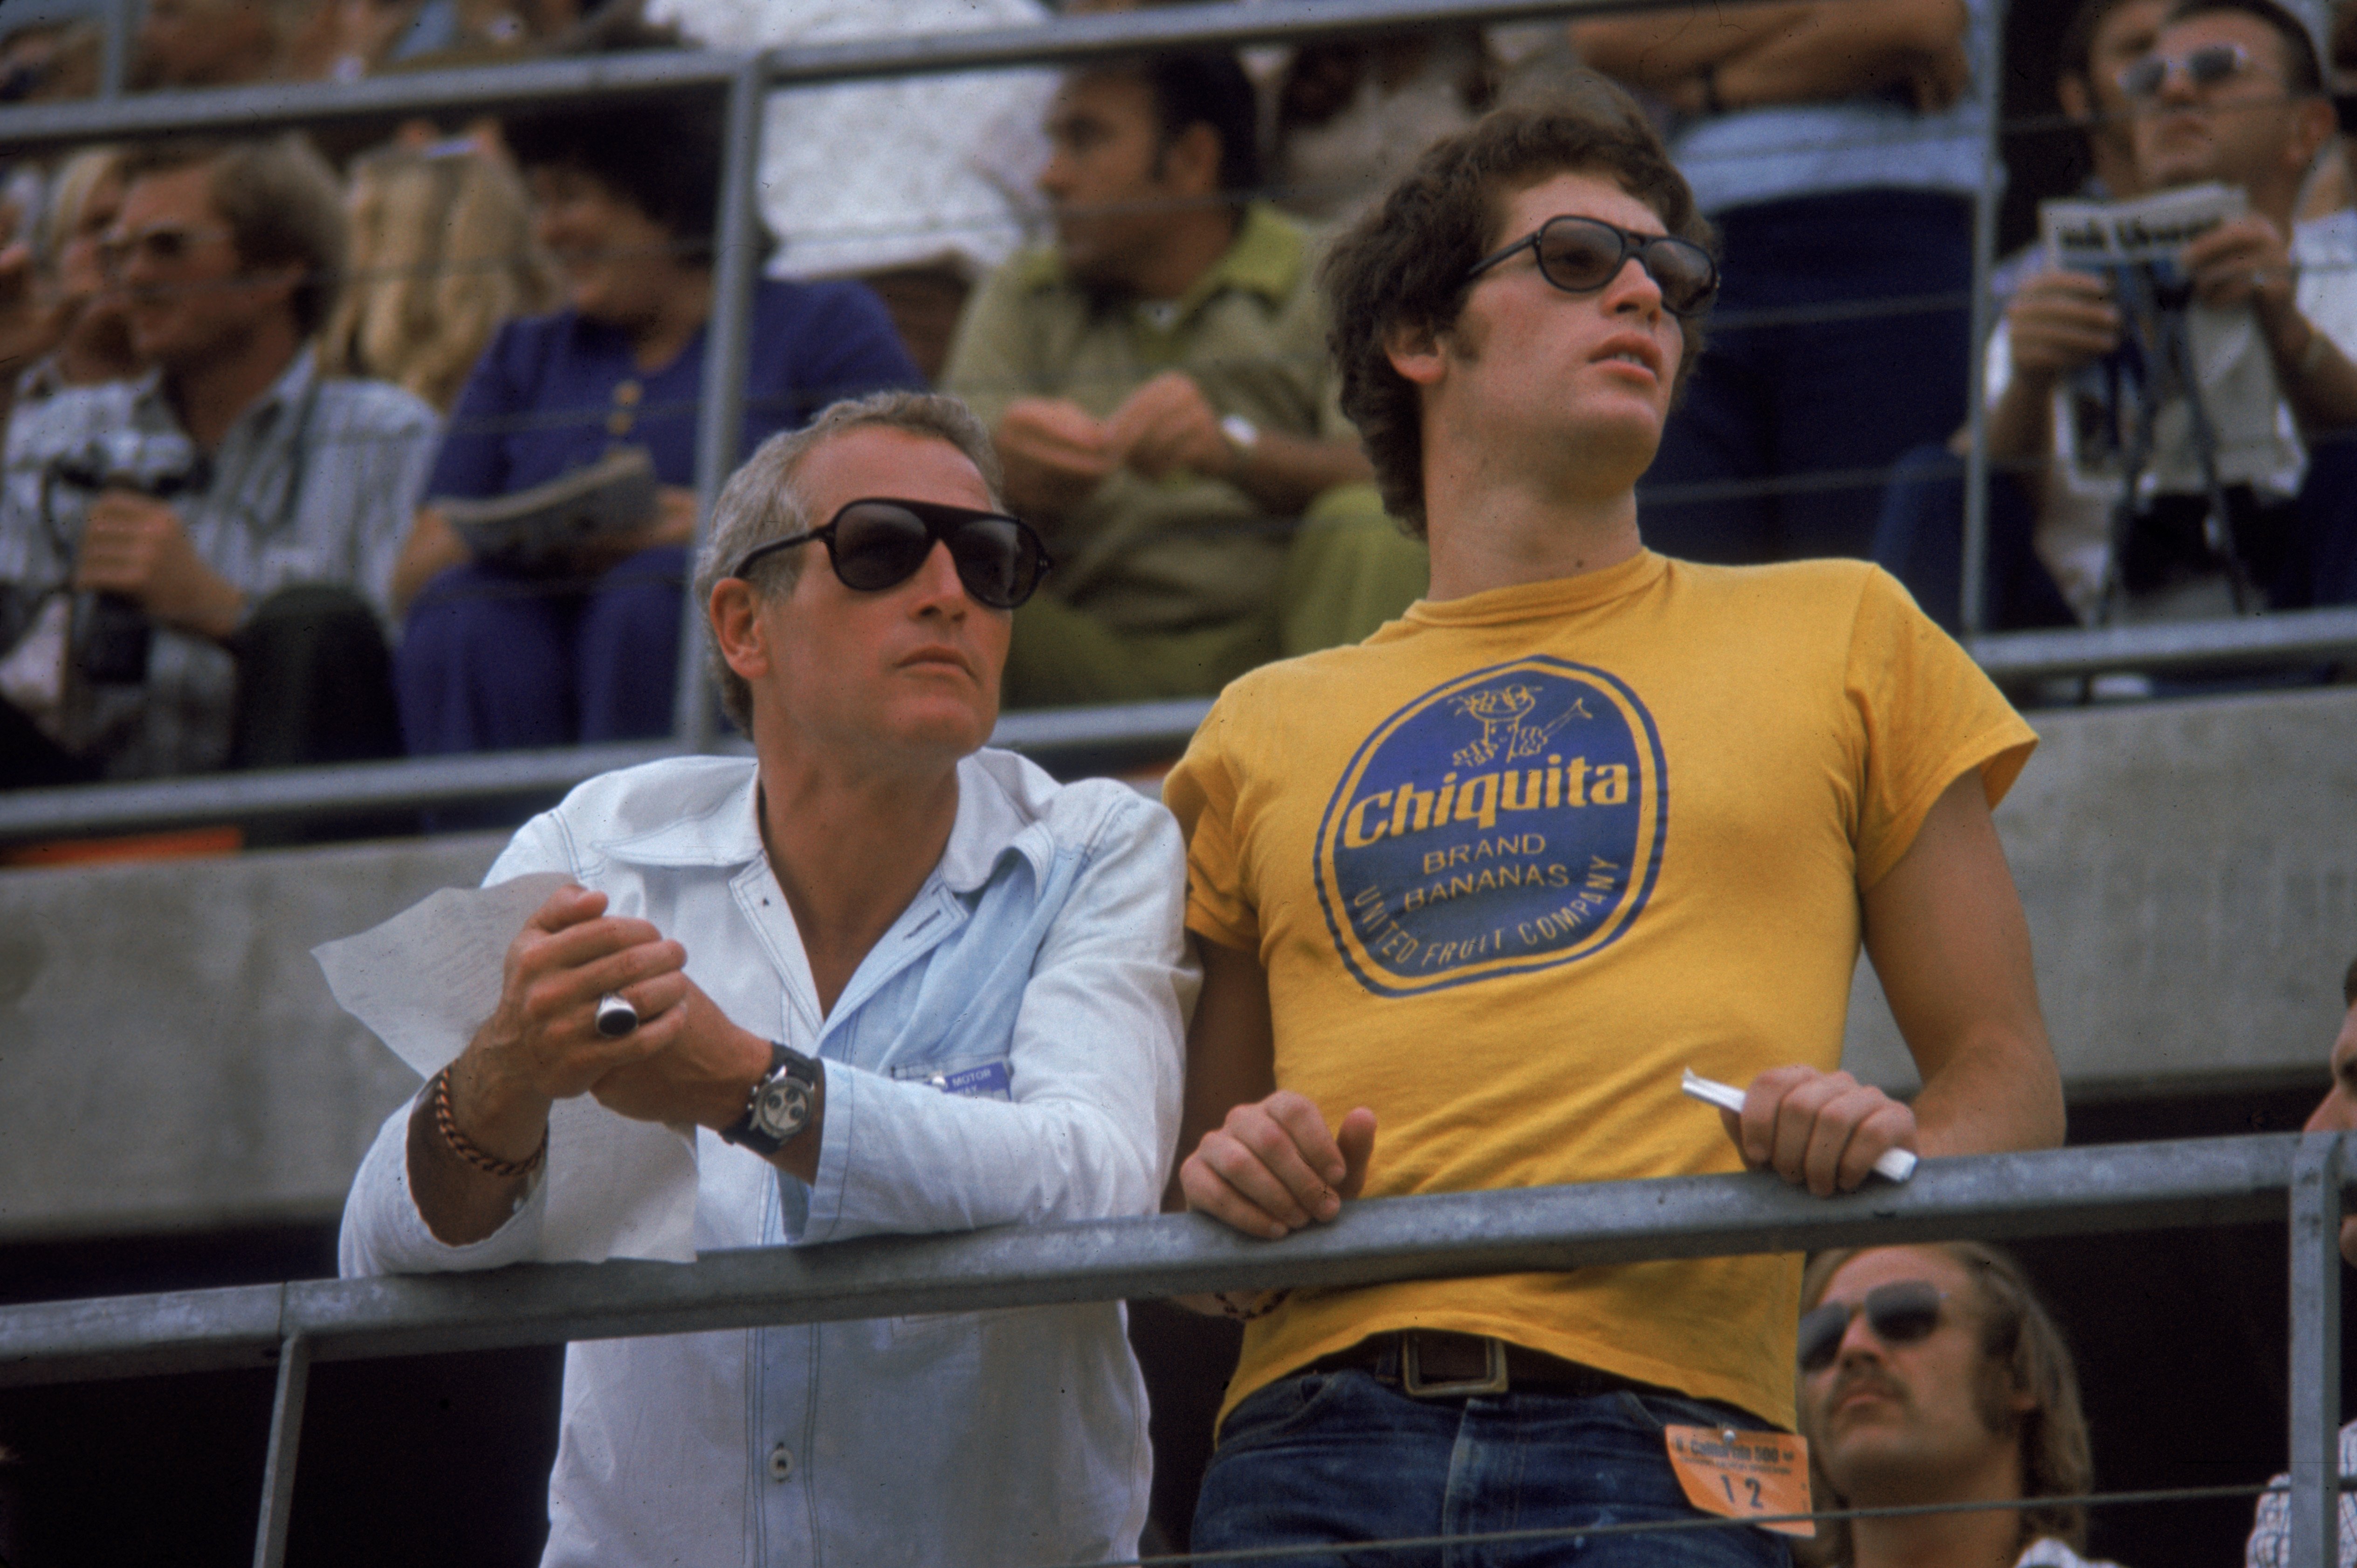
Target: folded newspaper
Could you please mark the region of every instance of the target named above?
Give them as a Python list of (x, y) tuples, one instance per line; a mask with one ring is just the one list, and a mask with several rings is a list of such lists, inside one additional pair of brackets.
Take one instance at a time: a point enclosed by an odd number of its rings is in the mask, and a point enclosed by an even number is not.
[[(2207, 423), (2220, 484), (2263, 484), (2300, 468), (2305, 456), (2283, 410), (2273, 365), (2253, 314), (2246, 306), (2215, 307), (2194, 302), (2180, 256), (2187, 242), (2248, 210), (2243, 189), (2212, 182), (2127, 201), (2050, 200), (2040, 204), (2041, 236), (2052, 264), (2103, 277), (2124, 320), (2122, 342), (2114, 353), (2065, 379), (2055, 393), (2057, 446), (2068, 483), (2081, 493), (2115, 499), (2133, 467), (2140, 494), (2198, 493), (2207, 489), (2200, 446), (2201, 424)], [(2186, 395), (2189, 371), (2199, 406)]]
[(655, 519), (658, 487), (650, 453), (640, 446), (617, 446), (595, 462), (524, 490), (491, 499), (436, 498), (428, 501), (460, 535), (478, 560), (527, 573), (559, 573), (572, 570), (582, 546), (634, 532)]

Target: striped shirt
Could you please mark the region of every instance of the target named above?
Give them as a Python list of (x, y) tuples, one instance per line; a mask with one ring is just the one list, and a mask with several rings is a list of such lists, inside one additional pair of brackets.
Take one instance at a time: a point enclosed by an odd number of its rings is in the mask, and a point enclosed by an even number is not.
[[(299, 583), (351, 587), (389, 618), (389, 583), (435, 451), (438, 423), (430, 408), (410, 393), (381, 381), (318, 378), (306, 351), (240, 415), (188, 487), (171, 498), (198, 556), (254, 603), (273, 591)], [(66, 586), (91, 492), (66, 474), (107, 467), (93, 456), (105, 444), (147, 467), (187, 470), (192, 452), (156, 371), (137, 381), (65, 391), (12, 421), (0, 487), (0, 582), (29, 598)], [(156, 777), (216, 769), (228, 760), (236, 675), (231, 654), (206, 638), (157, 626), (144, 684), (70, 692), (62, 721), (67, 749), (101, 759), (108, 779)]]

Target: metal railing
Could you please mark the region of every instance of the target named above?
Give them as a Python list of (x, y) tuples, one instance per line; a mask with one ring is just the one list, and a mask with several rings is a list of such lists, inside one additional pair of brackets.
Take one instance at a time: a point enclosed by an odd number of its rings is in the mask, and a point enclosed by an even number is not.
[[(1037, 26), (745, 53), (661, 51), (423, 72), (341, 83), (273, 84), (0, 109), (0, 153), (188, 130), (240, 130), (361, 123), (444, 112), (500, 113), (588, 99), (701, 91), (726, 96), (714, 306), (698, 424), (696, 489), (705, 514), (737, 458), (748, 325), (758, 263), (755, 174), (762, 99), (772, 89), (973, 70), (1076, 63), (1146, 48), (1299, 42), (1367, 36), (1407, 27), (1463, 26), (1651, 10), (1672, 0), (1232, 0), (1226, 4), (1055, 18)], [(566, 754), (436, 759), (272, 775), (232, 775), (124, 787), (22, 792), (0, 802), (0, 832), (17, 837), (105, 832), (228, 815), (246, 819), (371, 805), (450, 805), (586, 778), (621, 752), (588, 749)], [(1969, 356), (1971, 461), (1966, 471), (1964, 618), (1967, 644), (1995, 674), (2084, 675), (2109, 670), (2275, 660), (2325, 662), (2357, 658), (2357, 618), (2345, 611), (2089, 631), (1980, 636), (1988, 488), (1981, 355)], [(1166, 707), (1123, 706), (1060, 711), (1049, 725), (1060, 738), (1037, 752), (1052, 763), (1176, 750)], [(701, 667), (700, 616), (689, 606), (678, 675), (678, 730), (671, 743), (630, 749), (631, 758), (713, 749), (717, 743)], [(1975, 202), (1973, 315), (1976, 345), (1992, 323), (1988, 279), (1995, 254), (2002, 115), (1991, 85), (1983, 182)], [(2002, 0), (1985, 8), (1984, 61), (2002, 60)], [(115, 5), (110, 59), (119, 51), (124, 7)], [(1044, 715), (1017, 714), (1007, 721), (1013, 736)]]
[(1254, 1240), (1193, 1215), (705, 1253), (696, 1262), (525, 1265), (480, 1273), (300, 1283), (0, 1307), (0, 1387), (276, 1366), (277, 1378), (255, 1563), (272, 1568), (282, 1559), (311, 1363), (615, 1337), (1281, 1287), (1344, 1287), (1395, 1280), (1566, 1270), (1640, 1262), (1973, 1239), (1996, 1240), (2288, 1220), (2291, 1291), (2289, 1465), (2294, 1564), (2330, 1565), (2338, 1485), (2341, 1213), (2350, 1170), (2339, 1133), (2195, 1140), (1925, 1161), (1911, 1182), (1820, 1200), (1766, 1175), (1719, 1176), (1351, 1202), (1335, 1221), (1274, 1243)]

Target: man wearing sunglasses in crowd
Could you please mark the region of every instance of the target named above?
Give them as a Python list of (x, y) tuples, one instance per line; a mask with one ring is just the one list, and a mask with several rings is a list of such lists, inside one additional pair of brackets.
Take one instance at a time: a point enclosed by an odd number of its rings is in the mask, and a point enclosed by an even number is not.
[(1984, 1243), (1956, 1243), (1824, 1252), (1812, 1259), (1803, 1279), (1798, 1348), (1802, 1425), (1817, 1474), (1817, 1505), (1828, 1509), (1868, 1509), (2022, 1502), (2019, 1509), (1985, 1509), (1822, 1522), (1816, 1560), (1837, 1568), (2104, 1568), (2085, 1562), (2085, 1509), (2061, 1500), (2092, 1489), (2092, 1457), (2073, 1361), (2061, 1332), (2013, 1256)]
[(1008, 664), (1008, 702), (1022, 706), (1213, 694), (1227, 680), (1269, 659), (1354, 640), (1398, 613), (1424, 589), (1426, 553), (1383, 514), (1351, 432), (1334, 405), (1310, 238), (1254, 192), (1261, 182), (1254, 91), (1236, 59), (1220, 51), (1180, 51), (1078, 69), (1063, 80), (1046, 120), (1051, 156), (1039, 181), (1054, 216), (1055, 243), (1017, 254), (978, 288), (967, 306), (942, 382), (991, 424), (1015, 509), (1039, 524), (1064, 568), (1018, 618)]
[[(2074, 488), (2055, 467), (2058, 387), (2120, 348), (2125, 317), (2100, 278), (2050, 266), (2022, 283), (1987, 349), (1988, 453), (1996, 468), (1989, 497), (1986, 623), (1998, 629), (2073, 625), (2102, 611), (2143, 620), (2234, 614), (2237, 563), (2261, 607), (2286, 609), (2357, 601), (2357, 216), (2342, 210), (2313, 223), (2294, 224), (2301, 188), (2335, 124), (2312, 38), (2302, 21), (2272, 0), (2179, 0), (2143, 57), (2116, 70), (2140, 188), (2147, 194), (2216, 182), (2242, 188), (2249, 211), (2190, 241), (2180, 253), (2197, 303), (2248, 319), (2192, 338), (2206, 387), (2229, 383), (2255, 356), (2264, 359), (2279, 395), (2275, 441), (2257, 454), (2221, 453), (2233, 553), (2212, 526), (2189, 420), (2161, 424), (2122, 560), (2113, 562), (2112, 498)], [(1945, 626), (1958, 625), (1963, 500), (1961, 478), (1917, 483), (1921, 461), (1912, 458), (1888, 500), (1875, 553)], [(2121, 602), (2104, 603), (2114, 582)]]
[[(1346, 408), (1361, 432), (1390, 509), (1428, 534), (1432, 595), (1363, 643), (1266, 667), (1228, 687), (1165, 788), (1189, 842), (1189, 918), (1206, 967), (1192, 1030), (1178, 1200), (1261, 1238), (1334, 1219), (1346, 1198), (1765, 1169), (1821, 1195), (1857, 1188), (1886, 1150), (1941, 1155), (2052, 1144), (2061, 1134), (2061, 1092), (2034, 991), (2024, 918), (1988, 815), (2035, 740), (1962, 650), (1864, 562), (1696, 567), (1646, 550), (1633, 491), (1700, 342), (1717, 282), (1708, 227), (1641, 111), (1603, 79), (1585, 75), (1547, 107), (1501, 111), (1432, 148), (1387, 199), (1339, 241), (1326, 270)], [(1671, 1464), (1666, 1427), (1790, 1428), (1799, 1260), (1748, 1257), (1227, 1297), (1216, 1305), (1249, 1321), (1190, 1542), (1196, 1551), (1696, 1519)], [(1911, 1106), (1835, 1070), (1861, 937), (1924, 1079)], [(1780, 1537), (1738, 1529), (1587, 1540), (1582, 1563), (1782, 1563)], [(1748, 1087), (1742, 1112), (1715, 1113), (1680, 1094), (1682, 1069)], [(1498, 1549), (1499, 1563), (1560, 1561), (1560, 1540)]]
[[(954, 399), (896, 392), (832, 407), (803, 431), (770, 437), (724, 489), (696, 572), (726, 706), (752, 739), (754, 759), (677, 758), (594, 779), (518, 832), (488, 880), (553, 871), (574, 879), (533, 914), (508, 950), (502, 999), (458, 1059), (387, 1122), (354, 1184), (341, 1245), (346, 1274), (482, 1268), (534, 1259), (555, 1208), (620, 1204), (630, 1197), (550, 1128), (551, 1103), (586, 1093), (619, 1116), (687, 1129), (694, 1142), (698, 1248), (818, 1244), (858, 1236), (1151, 1213), (1169, 1168), (1180, 1095), (1180, 1036), (1197, 977), (1181, 939), (1182, 851), (1168, 813), (1110, 780), (1062, 787), (1015, 755), (980, 749), (993, 728), (1011, 617), (1049, 566), (1036, 534), (1000, 507), (996, 464), (982, 425)], [(545, 1564), (1080, 1563), (1132, 1555), (1145, 1520), (1150, 1466), (1145, 1400), (1117, 1303), (585, 1343), (570, 1348)]]
[(100, 254), (146, 376), (66, 392), (12, 422), (0, 520), (0, 786), (157, 776), (399, 755), (385, 629), (392, 568), (432, 456), (437, 422), (423, 402), (389, 383), (319, 375), (308, 342), (334, 305), (347, 236), (334, 171), (305, 143), (291, 137), (270, 142), (159, 144), (125, 159), (124, 203)]

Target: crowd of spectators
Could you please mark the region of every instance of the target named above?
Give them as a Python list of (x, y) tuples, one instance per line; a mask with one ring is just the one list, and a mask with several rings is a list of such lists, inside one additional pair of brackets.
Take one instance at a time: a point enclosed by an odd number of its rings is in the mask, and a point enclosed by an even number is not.
[[(1972, 217), (1998, 70), (1976, 2), (1796, 0), (1585, 22), (1401, 33), (1304, 46), (778, 92), (766, 110), (759, 190), (771, 244), (755, 307), (742, 451), (841, 395), (934, 382), (969, 401), (1001, 445), (1011, 502), (1041, 530), (1057, 567), (1017, 620), (1006, 691), (1013, 706), (1209, 693), (1260, 661), (1364, 637), (1423, 591), (1424, 549), (1389, 520), (1332, 391), (1316, 270), (1321, 242), (1422, 147), (1499, 103), (1555, 93), (1581, 61), (1628, 85), (1663, 128), (1717, 235), (1723, 285), (1710, 342), (1642, 490), (1647, 543), (1664, 553), (1735, 564), (1839, 553), (1879, 558), (1948, 626), (1958, 625)], [(95, 147), (9, 171), (5, 295), (12, 508), (0, 518), (0, 719), (43, 737), (11, 784), (404, 749), (420, 755), (655, 736), (673, 729), (684, 549), (696, 532), (694, 441), (711, 283), (720, 127), (712, 104), (683, 101), (407, 127), (379, 145), (320, 133), (344, 213), (289, 360), (327, 389), (376, 382), (431, 434), (351, 515), (289, 522), (328, 553), (272, 545), (249, 499), (241, 543), (192, 546), (238, 593), (235, 613), (191, 620), (153, 593), (95, 590), (97, 549), (76, 553), (83, 501), (133, 483), (125, 468), (32, 444), (63, 393), (119, 383), (191, 453), (144, 499), (188, 523), (240, 478), (188, 407), (186, 380), (134, 327), (183, 257), (121, 215), (134, 147)], [(2357, 231), (2317, 48), (2328, 18), (2253, 3), (2201, 27), (2244, 40), (2232, 82), (2171, 70), (2140, 97), (2120, 84), (2158, 38), (2168, 0), (2084, 0), (2056, 62), (2056, 98), (2084, 131), (2091, 195), (2120, 197), (2212, 178), (2248, 188), (2256, 225), (2287, 238), (2298, 285), (2250, 292), (2283, 393), (2287, 463), (2204, 535), (2206, 496), (2158, 496), (2148, 510), (2171, 577), (2215, 585), (2258, 562), (2271, 608), (2357, 599), (2357, 470), (2335, 435), (2352, 411), (2335, 394)], [(152, 0), (137, 34), (128, 81), (137, 90), (314, 81), (623, 47), (770, 48), (896, 31), (1023, 25), (1120, 0), (870, 6), (820, 0)], [(2000, 628), (2215, 611), (2218, 595), (2157, 601), (2142, 533), (2115, 550), (2110, 510), (2049, 483), (2040, 302), (2088, 290), (2024, 255), (1996, 279), (2011, 314), (1988, 349), (1992, 451), (1990, 623)], [(251, 626), (264, 597), (300, 582), (373, 606), (397, 737), (242, 749), (220, 738), (270, 685)], [(646, 451), (656, 499), (640, 523), (526, 562), (481, 556), (437, 504), (485, 501), (576, 475), (620, 446)], [(32, 102), (95, 91), (91, 25), (45, 21), (0, 40), (0, 92)], [(183, 654), (209, 669), (205, 746), (112, 748), (75, 712), (189, 713), (163, 675)], [(125, 599), (156, 626), (147, 680), (94, 683), (81, 658), (90, 625), (116, 625)], [(2227, 101), (2225, 149), (2197, 167), (2156, 169), (2155, 124)]]

